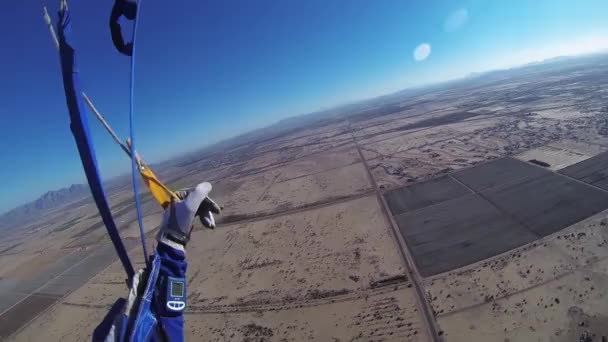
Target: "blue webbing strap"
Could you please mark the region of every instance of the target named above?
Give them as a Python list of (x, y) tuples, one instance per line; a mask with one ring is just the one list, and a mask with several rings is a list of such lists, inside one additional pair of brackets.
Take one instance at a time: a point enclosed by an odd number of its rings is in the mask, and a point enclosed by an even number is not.
[[(136, 162), (136, 153), (134, 130), (134, 94), (135, 72), (135, 65), (136, 39), (138, 19), (139, 15), (135, 14), (132, 41), (130, 83), (130, 130), (131, 158), (132, 180), (138, 223), (143, 252), (146, 263), (148, 263), (148, 256), (143, 225), (139, 195), (137, 175), (138, 173)], [(135, 11), (140, 12), (141, 0), (136, 3), (137, 7)]]
[(70, 127), (76, 142), (84, 170), (94, 199), (105, 226), (127, 275), (129, 287), (134, 274), (134, 270), (120, 237), (111, 213), (99, 175), (93, 145), (89, 138), (87, 115), (80, 97), (81, 92), (79, 83), (78, 70), (76, 66), (76, 54), (71, 42), (71, 21), (68, 9), (64, 7), (59, 13), (59, 19), (57, 27), (59, 42), (62, 73), (65, 93), (70, 119)]

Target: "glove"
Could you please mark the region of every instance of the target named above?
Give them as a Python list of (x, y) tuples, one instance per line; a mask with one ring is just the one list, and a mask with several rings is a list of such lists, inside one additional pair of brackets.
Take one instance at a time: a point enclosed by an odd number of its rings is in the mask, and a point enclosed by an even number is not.
[[(196, 214), (199, 218), (201, 222), (206, 228), (213, 229), (216, 227), (215, 219), (213, 214), (220, 214), (223, 208), (206, 195), (202, 202), (199, 206)], [(188, 195), (196, 189), (184, 189), (176, 191), (175, 194), (182, 200), (186, 199)], [(202, 183), (199, 185), (205, 184), (209, 184), (209, 188), (212, 186), (208, 183)]]
[(158, 241), (177, 249), (184, 250), (190, 236), (194, 219), (198, 215), (203, 225), (208, 228), (212, 229), (216, 226), (213, 214), (219, 214), (221, 211), (221, 207), (208, 197), (212, 187), (210, 183), (205, 182), (198, 185), (193, 190), (184, 190), (176, 192), (180, 200), (178, 201), (172, 200), (170, 206), (165, 210), (160, 231), (157, 237)]

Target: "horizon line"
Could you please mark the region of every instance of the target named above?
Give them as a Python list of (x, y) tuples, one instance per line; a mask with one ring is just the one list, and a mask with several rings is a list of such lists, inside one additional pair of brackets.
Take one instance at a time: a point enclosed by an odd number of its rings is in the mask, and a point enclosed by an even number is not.
[[(562, 54), (540, 59), (531, 60), (521, 64), (510, 66), (479, 71), (472, 71), (458, 77), (416, 85), (408, 86), (381, 94), (338, 103), (333, 105), (321, 106), (314, 110), (307, 111), (282, 118), (272, 123), (245, 131), (235, 135), (223, 138), (204, 146), (198, 147), (190, 151), (176, 153), (176, 154), (158, 161), (150, 163), (150, 165), (165, 163), (188, 155), (213, 146), (252, 132), (270, 127), (290, 118), (300, 117), (312, 114), (326, 111), (337, 110), (344, 107), (361, 103), (384, 97), (390, 96), (408, 90), (421, 90), (425, 88), (436, 86), (451, 82), (471, 80), (475, 78), (481, 77), (485, 74), (493, 72), (507, 71), (553, 61), (551, 60), (567, 57), (581, 57), (608, 53), (608, 47), (603, 47), (598, 50), (576, 54)], [(86, 182), (84, 183), (73, 183), (57, 188), (44, 191), (30, 199), (4, 211), (0, 211), (0, 216), (7, 214), (16, 209), (34, 202), (49, 192), (61, 191), (75, 185), (88, 185)], [(105, 180), (101, 179), (103, 183), (111, 182), (123, 177), (129, 177), (130, 173), (127, 172), (112, 176)]]

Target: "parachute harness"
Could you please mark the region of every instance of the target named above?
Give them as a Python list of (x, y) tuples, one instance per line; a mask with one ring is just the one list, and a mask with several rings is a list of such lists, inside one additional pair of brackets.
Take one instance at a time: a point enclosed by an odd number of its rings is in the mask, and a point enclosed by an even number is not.
[(99, 174), (93, 145), (90, 139), (88, 121), (83, 107), (76, 61), (76, 52), (72, 45), (72, 34), (71, 19), (66, 0), (62, 0), (60, 4), (57, 32), (63, 83), (70, 120), (70, 127), (74, 137), (91, 192), (105, 226), (127, 275), (129, 285), (134, 275), (133, 268), (119, 234), (108, 204)]
[[(98, 170), (94, 147), (90, 137), (87, 116), (82, 102), (82, 98), (114, 139), (130, 157), (131, 161), (132, 184), (134, 192), (137, 218), (141, 242), (146, 265), (151, 266), (145, 240), (145, 235), (140, 203), (138, 183), (136, 174), (140, 173), (153, 196), (162, 207), (166, 208), (172, 199), (178, 199), (177, 195), (158, 180), (152, 171), (145, 165), (136, 152), (136, 144), (134, 130), (134, 97), (135, 75), (135, 50), (138, 23), (137, 12), (142, 0), (115, 0), (110, 19), (110, 25), (112, 40), (117, 50), (125, 55), (130, 56), (130, 77), (129, 108), (130, 136), (125, 147), (120, 141), (93, 105), (89, 98), (81, 91), (79, 81), (75, 50), (72, 46), (72, 35), (71, 18), (68, 9), (67, 0), (60, 0), (59, 17), (57, 25), (57, 33), (53, 28), (47, 9), (43, 6), (44, 18), (56, 46), (59, 50), (64, 88), (70, 119), (70, 127), (73, 134), (92, 195), (108, 233), (126, 273), (129, 286), (134, 275), (134, 270), (118, 231), (107, 200)], [(122, 35), (118, 21), (121, 16), (133, 21), (132, 41), (125, 44)]]
[[(187, 266), (184, 250), (175, 249), (165, 244), (158, 244), (154, 254), (148, 257), (138, 194), (138, 186), (135, 174), (138, 170), (146, 185), (156, 200), (163, 208), (167, 208), (178, 196), (159, 181), (138, 155), (135, 149), (134, 128), (135, 43), (137, 28), (137, 21), (134, 15), (133, 42), (126, 44), (122, 43), (123, 48), (120, 52), (131, 57), (130, 102), (130, 139), (123, 145), (93, 105), (89, 98), (81, 91), (76, 60), (76, 52), (72, 44), (72, 30), (70, 14), (67, 7), (67, 0), (61, 0), (56, 36), (51, 24), (49, 29), (56, 39), (60, 55), (63, 83), (70, 120), (70, 125), (90, 188), (101, 217), (127, 275), (127, 282), (130, 289), (128, 299), (118, 299), (93, 334), (93, 340), (120, 341), (139, 341), (146, 340), (154, 335), (162, 340), (183, 341), (184, 312), (186, 304), (186, 285), (185, 274)], [(131, 158), (132, 179), (141, 241), (146, 263), (145, 269), (135, 274), (111, 213), (98, 170), (93, 145), (89, 135), (87, 117), (83, 101), (87, 104), (113, 138)], [(136, 9), (141, 0), (115, 0), (114, 6)], [(111, 20), (118, 20), (120, 11), (113, 10)], [(44, 19), (49, 23), (48, 16)]]

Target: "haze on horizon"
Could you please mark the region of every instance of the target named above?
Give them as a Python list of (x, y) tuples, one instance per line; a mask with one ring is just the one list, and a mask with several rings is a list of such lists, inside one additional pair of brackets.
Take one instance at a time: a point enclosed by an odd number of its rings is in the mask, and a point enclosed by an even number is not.
[[(404, 89), (461, 78), (475, 72), (509, 68), (554, 57), (586, 54), (608, 48), (608, 24), (602, 14), (608, 10), (608, 3), (601, 1), (515, 1), (500, 3), (489, 1), (467, 1), (457, 5), (447, 0), (414, 4), (389, 0), (373, 3), (353, 1), (284, 3), (274, 1), (211, 3), (188, 2), (165, 15), (166, 8), (149, 2), (143, 11), (139, 35), (136, 92), (136, 113), (138, 148), (148, 162), (156, 162), (278, 121), (287, 117), (382, 95)], [(2, 57), (4, 97), (2, 103), (3, 122), (2, 137), (4, 145), (19, 148), (1, 153), (3, 195), (0, 201), (0, 213), (31, 200), (45, 192), (85, 180), (69, 128), (57, 58), (37, 3), (10, 3), (10, 19), (2, 24), (6, 33), (17, 24), (28, 29), (9, 37), (6, 46), (17, 46), (15, 51)], [(107, 27), (107, 14), (112, 2), (93, 4), (73, 4), (75, 33), (84, 88), (113, 127), (125, 138), (128, 131), (128, 60), (113, 50)], [(106, 179), (129, 171), (129, 163), (97, 123), (91, 120), (91, 127), (102, 174)]]

